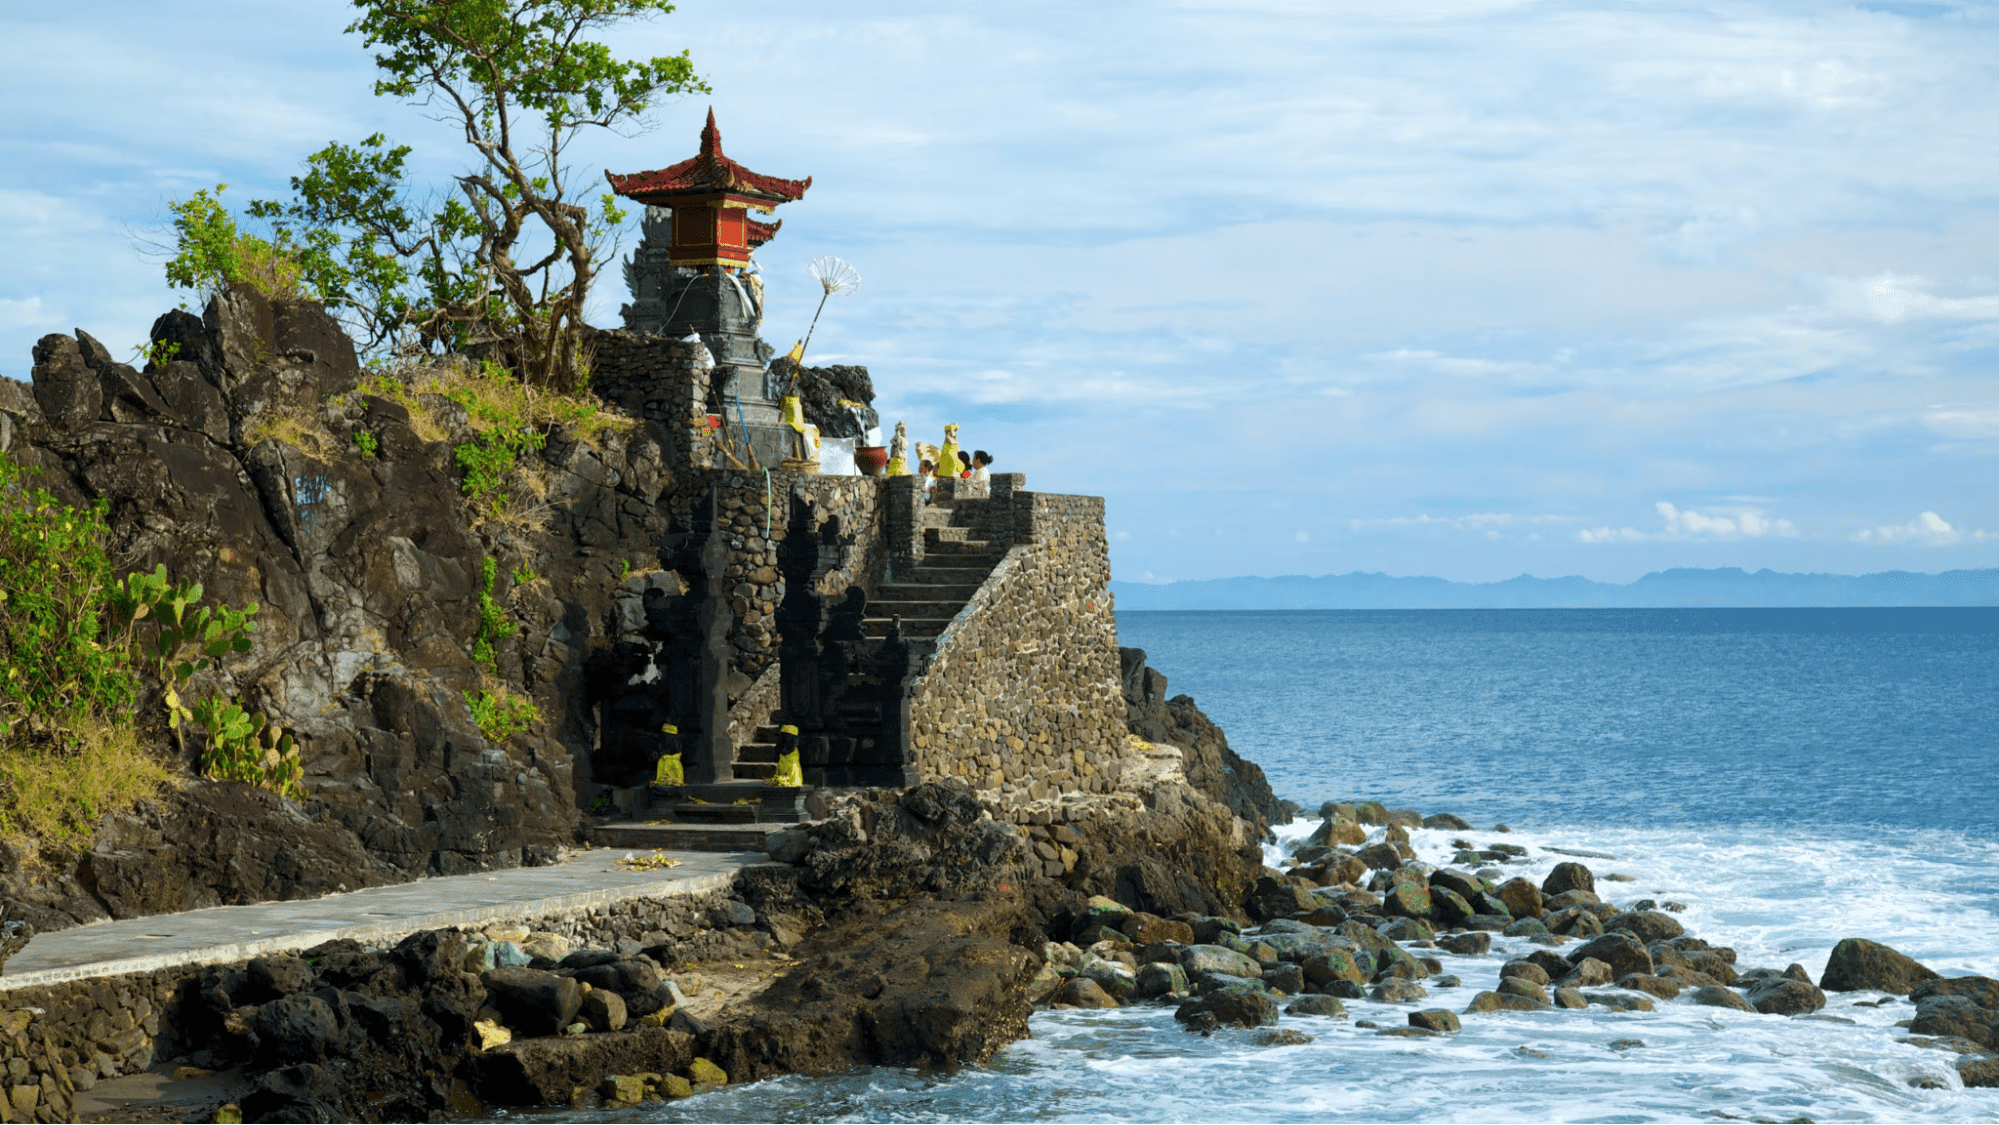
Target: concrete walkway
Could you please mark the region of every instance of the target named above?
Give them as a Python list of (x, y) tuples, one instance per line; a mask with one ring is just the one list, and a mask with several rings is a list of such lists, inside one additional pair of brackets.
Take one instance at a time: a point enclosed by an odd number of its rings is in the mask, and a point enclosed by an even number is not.
[(577, 852), (561, 865), (428, 879), (299, 901), (220, 907), (97, 924), (35, 936), (0, 974), (0, 991), (84, 978), (150, 971), (185, 964), (224, 963), (270, 953), (302, 950), (339, 937), (385, 946), (412, 932), (449, 927), (486, 925), (537, 915), (566, 913), (637, 898), (695, 895), (726, 888), (741, 867), (768, 861), (764, 853), (672, 853), (682, 865), (666, 870), (631, 871), (613, 867), (625, 850), (595, 849)]

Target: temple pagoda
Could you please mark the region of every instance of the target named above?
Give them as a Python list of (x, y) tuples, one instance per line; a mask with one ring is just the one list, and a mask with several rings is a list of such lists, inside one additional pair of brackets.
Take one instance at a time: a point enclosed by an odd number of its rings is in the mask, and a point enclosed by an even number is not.
[(694, 157), (658, 170), (626, 174), (604, 173), (615, 194), (645, 205), (641, 242), (623, 267), (633, 300), (620, 310), (626, 328), (635, 332), (680, 338), (698, 334), (716, 363), (711, 411), (728, 417), (759, 463), (774, 467), (790, 454), (795, 435), (781, 417), (782, 388), (768, 370), (774, 351), (758, 334), (763, 314), (763, 290), (750, 256), (777, 233), (781, 223), (758, 221), (749, 212), (768, 214), (778, 205), (802, 198), (813, 180), (792, 180), (754, 173), (726, 156), (711, 108)]
[(666, 259), (675, 267), (721, 266), (739, 268), (749, 265), (751, 252), (775, 236), (782, 222), (764, 223), (748, 216), (751, 210), (768, 215), (779, 204), (800, 199), (811, 186), (812, 179), (793, 180), (754, 173), (723, 154), (714, 115), (710, 109), (696, 156), (659, 170), (627, 174), (604, 173), (615, 194), (652, 207), (671, 208), (671, 240)]

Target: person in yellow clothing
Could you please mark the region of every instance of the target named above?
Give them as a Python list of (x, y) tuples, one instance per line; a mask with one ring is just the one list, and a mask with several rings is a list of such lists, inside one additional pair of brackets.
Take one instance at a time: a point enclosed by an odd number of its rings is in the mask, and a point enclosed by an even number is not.
[(958, 476), (962, 468), (959, 456), (958, 434), (959, 428), (958, 424), (945, 424), (945, 438), (936, 461), (936, 473), (941, 478)]
[(803, 785), (799, 747), (800, 739), (798, 729), (795, 725), (782, 725), (777, 740), (778, 759), (776, 771), (767, 784), (773, 787), (799, 787)]

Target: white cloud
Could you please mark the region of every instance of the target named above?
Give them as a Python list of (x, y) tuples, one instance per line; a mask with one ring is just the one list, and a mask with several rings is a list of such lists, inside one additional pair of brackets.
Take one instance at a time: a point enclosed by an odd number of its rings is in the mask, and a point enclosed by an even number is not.
[(1428, 514), (1366, 519), (1351, 519), (1347, 522), (1352, 530), (1383, 528), (1434, 526), (1453, 529), (1486, 530), (1490, 532), (1504, 526), (1536, 525), (1574, 522), (1574, 517), (1555, 515), (1527, 515), (1507, 513), (1474, 513), (1461, 516), (1436, 517)]
[(1969, 540), (1980, 541), (1995, 537), (1982, 530), (1965, 529), (1951, 524), (1933, 511), (1925, 511), (1906, 524), (1882, 526), (1855, 532), (1852, 538), (1858, 542), (1889, 545), (1944, 546)]
[(1649, 531), (1629, 527), (1615, 528), (1607, 526), (1577, 531), (1577, 539), (1583, 543), (1638, 542), (1669, 540), (1728, 540), (1794, 536), (1798, 533), (1789, 519), (1770, 517), (1759, 509), (1739, 508), (1725, 512), (1704, 513), (1693, 509), (1682, 510), (1670, 502), (1661, 501), (1654, 505), (1663, 525), (1659, 530)]
[(1946, 297), (1933, 294), (1934, 282), (1924, 278), (1884, 273), (1871, 277), (1834, 277), (1824, 281), (1827, 307), (1834, 312), (1860, 319), (1871, 319), (1886, 326), (1914, 320), (1973, 321), (1999, 320), (1999, 294), (1963, 297)]
[(1930, 412), (1924, 416), (1924, 422), (1932, 429), (1951, 437), (1966, 439), (1977, 439), (1999, 437), (1999, 409), (1969, 410), (1945, 410), (1937, 409)]

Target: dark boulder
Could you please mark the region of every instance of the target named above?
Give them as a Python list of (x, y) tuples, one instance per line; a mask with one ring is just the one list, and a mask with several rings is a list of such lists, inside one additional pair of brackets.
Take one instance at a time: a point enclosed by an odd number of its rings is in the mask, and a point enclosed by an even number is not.
[(1629, 933), (1618, 932), (1604, 934), (1587, 942), (1566, 956), (1573, 965), (1592, 958), (1608, 965), (1615, 976), (1620, 978), (1632, 974), (1653, 975), (1656, 968), (1648, 951), (1640, 941)]
[(1916, 1015), (1909, 1029), (1914, 1034), (1928, 1036), (1954, 1036), (1966, 1039), (1988, 1048), (1999, 1046), (1999, 1031), (1995, 1031), (1995, 1022), (1999, 1022), (1999, 1013), (1978, 1004), (1973, 997), (1964, 995), (1932, 995), (1918, 1001)]
[(1618, 914), (1604, 923), (1605, 933), (1627, 933), (1643, 943), (1680, 937), (1684, 934), (1684, 927), (1667, 913), (1653, 911), (1631, 911)]
[(1341, 1000), (1333, 996), (1315, 994), (1298, 997), (1285, 1007), (1284, 1013), (1288, 1015), (1338, 1017), (1345, 1015), (1346, 1010)]
[(1527, 879), (1516, 877), (1501, 885), (1496, 896), (1505, 906), (1509, 914), (1516, 919), (1539, 916), (1543, 911), (1543, 897), (1539, 888)]
[(1250, 1028), (1273, 1025), (1278, 1022), (1278, 1007), (1266, 992), (1247, 987), (1230, 987), (1215, 990), (1182, 1003), (1175, 1011), (1175, 1020), (1190, 1026), (1189, 1030), (1201, 1030), (1218, 1026)]
[(1491, 938), (1488, 933), (1476, 931), (1442, 935), (1436, 939), (1438, 946), (1448, 952), (1463, 956), (1479, 955), (1489, 952), (1491, 948)]
[(1808, 982), (1785, 977), (1768, 979), (1758, 982), (1746, 991), (1746, 997), (1754, 1009), (1763, 1014), (1795, 1015), (1818, 1011), (1825, 1007), (1825, 995), (1819, 988)]
[(1716, 985), (1706, 985), (1695, 989), (1691, 995), (1692, 1002), (1699, 1005), (1751, 1012), (1757, 1010), (1741, 994), (1727, 987)]
[(582, 993), (576, 980), (547, 971), (525, 967), (498, 968), (484, 973), (481, 978), (492, 1006), (502, 1014), (506, 1026), (520, 1034), (531, 1036), (555, 1034), (575, 1022), (582, 1003)]
[(1539, 888), (1545, 896), (1555, 896), (1571, 891), (1595, 892), (1595, 880), (1592, 872), (1584, 864), (1573, 862), (1564, 862), (1556, 865)]
[(1999, 1010), (1999, 980), (1978, 976), (1965, 976), (1939, 979), (1923, 983), (1912, 989), (1909, 995), (1911, 1000), (1919, 1004), (1926, 999), (1939, 996), (1962, 996), (1968, 998), (1981, 1007)]
[(1409, 1013), (1408, 1019), (1410, 1026), (1445, 1034), (1455, 1033), (1461, 1030), (1461, 1024), (1456, 1014), (1445, 1009), (1425, 1009)]

